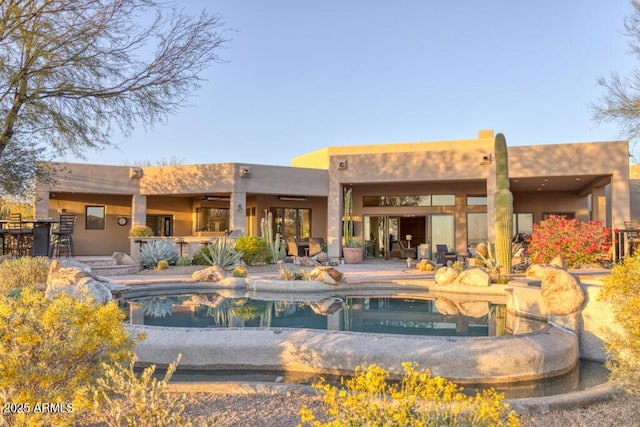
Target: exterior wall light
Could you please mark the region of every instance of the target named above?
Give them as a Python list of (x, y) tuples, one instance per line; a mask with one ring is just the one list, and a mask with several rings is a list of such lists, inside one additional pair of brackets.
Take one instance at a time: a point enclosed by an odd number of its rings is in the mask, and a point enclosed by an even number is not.
[(490, 153), (485, 155), (484, 154), (481, 164), (483, 165), (487, 165), (491, 163), (492, 163), (492, 154)]

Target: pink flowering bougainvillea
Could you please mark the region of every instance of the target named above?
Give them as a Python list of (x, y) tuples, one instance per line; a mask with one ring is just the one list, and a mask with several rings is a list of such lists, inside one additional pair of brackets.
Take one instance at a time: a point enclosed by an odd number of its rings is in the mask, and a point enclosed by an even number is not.
[(582, 222), (577, 219), (551, 215), (546, 219), (533, 225), (528, 251), (534, 263), (547, 263), (557, 256), (562, 256), (568, 268), (574, 268), (591, 264), (597, 262), (603, 255), (607, 254), (611, 246), (611, 231), (597, 221)]

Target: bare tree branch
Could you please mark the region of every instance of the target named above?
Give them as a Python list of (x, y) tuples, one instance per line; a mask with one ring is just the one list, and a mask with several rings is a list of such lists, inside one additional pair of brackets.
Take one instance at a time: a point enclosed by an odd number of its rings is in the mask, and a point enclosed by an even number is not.
[[(632, 142), (633, 148), (640, 135), (640, 71), (636, 67), (628, 77), (622, 77), (616, 73), (611, 73), (608, 78), (602, 77), (598, 79), (598, 83), (603, 89), (603, 95), (599, 98), (597, 103), (591, 105), (594, 120), (598, 123), (607, 122), (616, 122), (621, 128), (621, 134)], [(640, 60), (640, 0), (631, 0), (632, 12), (624, 21), (624, 35), (630, 38), (629, 45), (633, 54)]]
[(41, 153), (72, 153), (81, 157), (85, 150), (110, 146), (110, 135), (115, 127), (128, 136), (137, 124), (152, 128), (185, 106), (189, 96), (202, 84), (201, 73), (214, 62), (222, 62), (217, 52), (228, 43), (222, 17), (203, 12), (198, 16), (188, 15), (171, 4), (147, 0), (0, 0), (0, 161), (11, 144), (28, 144)]

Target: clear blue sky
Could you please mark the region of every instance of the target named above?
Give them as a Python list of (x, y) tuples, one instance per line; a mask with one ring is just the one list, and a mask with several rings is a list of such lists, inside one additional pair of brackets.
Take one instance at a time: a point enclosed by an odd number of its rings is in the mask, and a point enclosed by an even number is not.
[(179, 157), (183, 164), (236, 162), (288, 166), (292, 157), (328, 146), (430, 141), (475, 138), (479, 129), (493, 129), (506, 135), (508, 145), (523, 145), (624, 139), (615, 124), (596, 125), (588, 105), (595, 102), (602, 93), (596, 79), (613, 71), (626, 75), (638, 62), (629, 52), (628, 39), (622, 35), (623, 19), (632, 10), (628, 0), (542, 0), (538, 1), (448, 0), (383, 1), (318, 0), (177, 0), (177, 5), (198, 14), (202, 9), (222, 14), (228, 28), (233, 30), (228, 48), (219, 53), (227, 63), (215, 64), (202, 76), (207, 80), (191, 100), (191, 105), (152, 131), (136, 130), (129, 140), (115, 134), (112, 142), (120, 148), (88, 153), (88, 162), (120, 165)]

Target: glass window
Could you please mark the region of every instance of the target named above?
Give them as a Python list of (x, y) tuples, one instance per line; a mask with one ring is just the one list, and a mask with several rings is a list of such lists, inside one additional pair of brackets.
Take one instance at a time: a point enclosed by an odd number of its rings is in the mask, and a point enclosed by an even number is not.
[(470, 206), (487, 206), (487, 196), (467, 196), (467, 205)]
[(283, 208), (273, 208), (269, 210), (272, 212), (275, 230), (273, 230), (274, 234), (279, 233), (284, 238), (291, 236), (294, 236), (301, 240), (305, 240), (311, 237), (311, 209)]
[(479, 243), (486, 242), (488, 238), (487, 221), (487, 213), (467, 213), (467, 237), (468, 245), (474, 247)]
[(530, 235), (532, 231), (533, 221), (533, 213), (514, 213), (513, 229), (514, 229), (513, 237), (516, 242), (520, 242), (524, 240), (525, 237)]
[(203, 232), (223, 232), (229, 229), (229, 208), (196, 208), (196, 230)]
[(363, 207), (401, 207), (424, 206), (431, 206), (431, 195), (386, 195), (382, 196), (363, 196)]
[(146, 225), (152, 229), (154, 236), (169, 236), (173, 235), (173, 220), (172, 216), (162, 215), (147, 215), (146, 220)]
[(105, 230), (105, 206), (86, 206), (85, 213), (86, 224), (85, 226), (87, 230)]
[(455, 195), (451, 195), (445, 194), (443, 195), (432, 195), (432, 205), (435, 206), (455, 206)]

